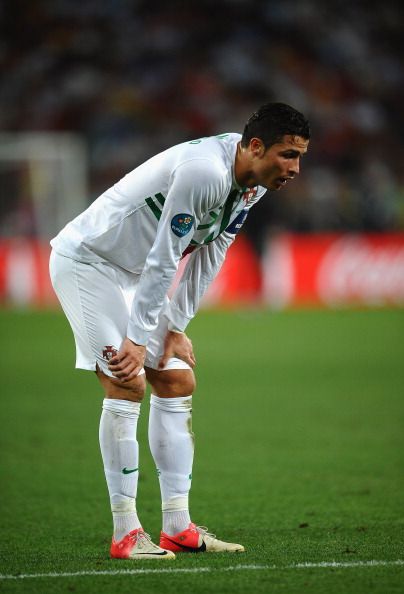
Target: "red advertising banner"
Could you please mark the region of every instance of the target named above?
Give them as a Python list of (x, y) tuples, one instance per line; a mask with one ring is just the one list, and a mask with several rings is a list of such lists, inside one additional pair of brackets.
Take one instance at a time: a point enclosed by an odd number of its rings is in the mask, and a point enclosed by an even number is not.
[[(50, 252), (50, 246), (46, 243), (41, 243), (34, 240), (15, 239), (11, 240), (0, 240), (0, 303), (21, 306), (40, 306), (53, 305), (58, 303), (49, 279), (48, 264)], [(228, 251), (225, 263), (215, 282), (211, 285), (204, 299), (204, 305), (241, 305), (247, 303), (254, 303), (261, 299), (262, 278), (259, 260), (251, 244), (247, 238), (240, 235)], [(181, 262), (179, 274), (188, 260), (184, 258)]]
[[(404, 233), (398, 234), (372, 234), (344, 235), (333, 234), (303, 235), (283, 234), (268, 239), (261, 263), (248, 238), (241, 233), (230, 249), (221, 271), (204, 298), (203, 306), (258, 304), (264, 304), (273, 308), (304, 306), (337, 307), (357, 307), (404, 306)], [(53, 305), (57, 303), (49, 278), (48, 269), (49, 245), (32, 240), (16, 239), (0, 241), (0, 303), (21, 306), (40, 306)]]
[[(262, 277), (260, 261), (251, 243), (245, 235), (240, 234), (228, 250), (225, 261), (220, 272), (205, 294), (202, 303), (203, 307), (211, 307), (220, 305), (231, 306), (260, 303), (262, 294)], [(180, 263), (179, 269), (171, 290), (170, 295), (174, 292), (180, 278), (188, 260), (186, 256)]]
[(225, 305), (225, 306), (249, 304), (256, 304), (261, 302), (262, 290), (262, 275), (260, 261), (251, 243), (245, 235), (240, 234), (228, 250), (226, 259), (219, 274), (208, 290), (203, 301), (203, 306)]
[(0, 303), (21, 306), (40, 306), (57, 303), (57, 299), (52, 288), (49, 276), (48, 267), (50, 248), (48, 244), (34, 240), (22, 239), (14, 239), (10, 240), (0, 240)]
[(318, 305), (328, 307), (357, 306), (377, 307), (382, 306), (404, 306), (404, 234), (349, 234), (293, 235), (285, 234), (268, 240), (263, 261), (263, 285), (264, 301), (271, 306), (278, 308), (306, 305)]

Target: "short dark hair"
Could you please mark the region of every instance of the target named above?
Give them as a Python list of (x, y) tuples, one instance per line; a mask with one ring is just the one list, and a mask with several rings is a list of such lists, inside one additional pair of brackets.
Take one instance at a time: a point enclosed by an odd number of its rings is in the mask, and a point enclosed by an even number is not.
[(269, 103), (262, 106), (250, 117), (245, 126), (241, 141), (242, 147), (247, 147), (251, 139), (255, 137), (263, 141), (265, 148), (268, 148), (282, 139), (284, 135), (288, 135), (299, 136), (308, 140), (310, 137), (310, 126), (308, 121), (303, 114), (286, 104), (280, 103)]

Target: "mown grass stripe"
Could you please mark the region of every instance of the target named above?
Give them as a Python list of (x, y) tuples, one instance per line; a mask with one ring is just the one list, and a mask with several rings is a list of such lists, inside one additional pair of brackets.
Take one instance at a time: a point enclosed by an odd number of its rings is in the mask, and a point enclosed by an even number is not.
[(338, 568), (378, 567), (385, 566), (404, 566), (404, 560), (379, 560), (340, 562), (333, 561), (329, 562), (309, 562), (286, 565), (239, 565), (223, 567), (170, 568), (144, 569), (140, 568), (136, 569), (106, 570), (91, 570), (76, 572), (56, 572), (32, 574), (24, 574), (14, 575), (0, 574), (0, 580), (16, 580), (21, 579), (44, 578), (78, 577), (93, 576), (145, 575), (150, 574), (186, 574), (209, 573), (229, 571), (282, 570), (307, 569)]

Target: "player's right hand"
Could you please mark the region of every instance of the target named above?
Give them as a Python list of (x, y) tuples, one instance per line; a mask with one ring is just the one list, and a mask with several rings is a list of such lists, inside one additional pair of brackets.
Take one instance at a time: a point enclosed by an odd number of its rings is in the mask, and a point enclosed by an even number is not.
[(146, 347), (142, 345), (138, 345), (132, 342), (129, 338), (125, 338), (117, 354), (110, 359), (108, 367), (114, 376), (122, 382), (126, 382), (136, 377), (144, 366), (144, 363), (146, 355)]

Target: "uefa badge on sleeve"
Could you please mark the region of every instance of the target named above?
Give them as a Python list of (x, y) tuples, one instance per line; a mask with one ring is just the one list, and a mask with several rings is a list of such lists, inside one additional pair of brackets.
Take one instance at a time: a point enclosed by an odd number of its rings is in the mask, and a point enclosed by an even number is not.
[(174, 216), (171, 221), (171, 228), (173, 232), (176, 236), (181, 237), (185, 236), (191, 229), (194, 223), (194, 218), (192, 215), (185, 213), (181, 213)]

